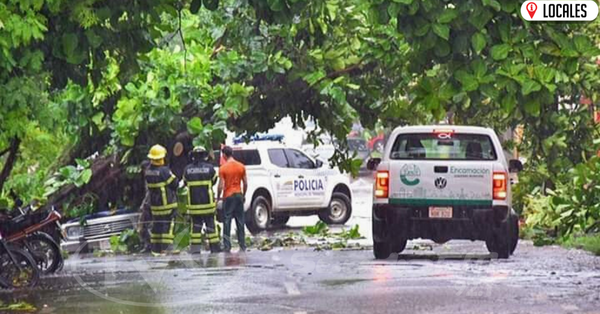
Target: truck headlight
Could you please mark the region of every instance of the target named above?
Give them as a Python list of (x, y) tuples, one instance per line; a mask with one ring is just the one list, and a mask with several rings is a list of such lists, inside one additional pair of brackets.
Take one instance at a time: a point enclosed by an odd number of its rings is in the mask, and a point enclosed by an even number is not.
[(78, 238), (82, 236), (83, 234), (83, 227), (79, 226), (73, 226), (69, 228), (68, 228), (66, 233), (68, 238)]

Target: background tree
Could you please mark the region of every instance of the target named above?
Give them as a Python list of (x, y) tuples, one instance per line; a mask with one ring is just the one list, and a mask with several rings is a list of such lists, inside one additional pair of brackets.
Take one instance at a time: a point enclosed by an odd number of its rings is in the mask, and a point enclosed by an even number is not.
[[(593, 153), (597, 127), (592, 123), (589, 103), (598, 103), (598, 23), (532, 23), (521, 20), (518, 1), (474, 0), (445, 1), (439, 0), (268, 0), (213, 0), (124, 2), (115, 0), (89, 0), (73, 3), (62, 0), (13, 0), (0, 4), (0, 98), (2, 170), (0, 180), (5, 195), (10, 187), (29, 197), (52, 194), (51, 202), (74, 205), (92, 201), (102, 206), (135, 205), (140, 194), (139, 165), (150, 145), (158, 142), (167, 146), (172, 153), (175, 142), (186, 143), (182, 154), (168, 156), (178, 169), (185, 161), (185, 152), (192, 144), (215, 145), (223, 141), (226, 129), (238, 132), (266, 131), (287, 115), (301, 128), (307, 119), (314, 119), (319, 128), (310, 137), (315, 142), (319, 132), (328, 132), (343, 140), (357, 119), (367, 126), (436, 123), (451, 115), (455, 123), (493, 126), (498, 132), (525, 125), (521, 150), (529, 160), (520, 193), (524, 198), (539, 185), (548, 190), (569, 180), (563, 170), (587, 161)], [(345, 170), (357, 168), (342, 148), (333, 157)], [(94, 160), (82, 160), (97, 153)]]

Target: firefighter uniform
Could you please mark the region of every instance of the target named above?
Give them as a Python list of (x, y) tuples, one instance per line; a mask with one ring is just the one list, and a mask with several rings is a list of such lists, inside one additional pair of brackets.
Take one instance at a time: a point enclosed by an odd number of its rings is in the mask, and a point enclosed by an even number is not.
[(173, 232), (175, 211), (177, 207), (177, 192), (178, 184), (177, 180), (168, 167), (164, 165), (164, 159), (166, 155), (166, 150), (162, 146), (156, 145), (151, 150), (148, 156), (151, 160), (151, 165), (145, 172), (146, 183), (150, 194), (150, 209), (152, 216), (152, 221), (151, 238), (150, 240), (153, 253), (161, 253), (165, 251), (173, 244), (174, 236)]
[(215, 220), (216, 204), (213, 191), (213, 187), (216, 182), (217, 178), (213, 165), (204, 160), (204, 149), (199, 148), (195, 148), (193, 152), (199, 154), (198, 156), (191, 155), (194, 161), (184, 169), (184, 180), (188, 189), (188, 196), (187, 213), (191, 216), (192, 220), (190, 243), (190, 252), (199, 254), (203, 239), (202, 230), (203, 226), (206, 226), (206, 237), (210, 245), (211, 252), (215, 253), (220, 251), (220, 239)]

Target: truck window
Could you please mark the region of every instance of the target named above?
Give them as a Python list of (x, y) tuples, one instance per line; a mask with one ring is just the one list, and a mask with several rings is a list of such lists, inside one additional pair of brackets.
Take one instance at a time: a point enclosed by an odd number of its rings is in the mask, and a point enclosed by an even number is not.
[(293, 149), (285, 149), (285, 153), (288, 160), (291, 168), (309, 169), (313, 169), (316, 168), (315, 163), (309, 158), (301, 152), (297, 150)]
[(480, 134), (464, 134), (442, 133), (422, 133), (418, 134), (400, 134), (395, 140), (390, 155), (390, 159), (397, 160), (404, 160), (408, 159), (417, 160), (497, 160), (497, 156), (492, 142), (489, 136)]
[[(258, 150), (254, 149), (247, 149), (243, 150), (234, 150), (233, 155), (234, 159), (246, 166), (252, 166), (261, 164), (261, 159)], [(209, 160), (213, 166), (218, 167), (220, 166), (220, 157), (221, 153), (220, 150), (213, 151), (214, 159)]]
[(276, 165), (277, 167), (286, 168), (288, 167), (288, 161), (283, 150), (284, 149), (269, 149), (268, 152), (269, 158), (272, 164)]
[(242, 150), (233, 150), (233, 158), (246, 166), (249, 166), (260, 165), (261, 163), (260, 155), (257, 149), (244, 149)]

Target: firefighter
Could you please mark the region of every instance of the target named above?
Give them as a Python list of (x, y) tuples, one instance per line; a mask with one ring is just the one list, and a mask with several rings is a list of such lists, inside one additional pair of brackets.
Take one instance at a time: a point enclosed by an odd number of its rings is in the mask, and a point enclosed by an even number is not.
[(196, 147), (189, 153), (193, 162), (185, 168), (183, 178), (188, 190), (188, 197), (187, 212), (191, 217), (192, 221), (190, 243), (190, 253), (195, 254), (199, 254), (202, 246), (202, 229), (205, 224), (206, 228), (206, 237), (210, 245), (211, 253), (215, 253), (220, 252), (220, 239), (215, 220), (216, 204), (213, 191), (213, 187), (216, 182), (217, 178), (216, 172), (212, 164), (207, 161), (209, 154), (205, 148), (201, 147)]
[(147, 187), (150, 193), (150, 208), (152, 216), (151, 243), (151, 248), (153, 255), (165, 254), (172, 246), (174, 238), (173, 231), (174, 225), (173, 221), (177, 205), (177, 192), (178, 183), (176, 177), (165, 163), (167, 150), (160, 145), (154, 145), (150, 150), (148, 157), (150, 160), (150, 166), (145, 172)]
[(140, 217), (138, 221), (138, 232), (143, 245), (142, 253), (151, 252), (150, 231), (152, 220), (150, 205), (150, 190), (148, 189), (145, 177), (146, 170), (148, 170), (150, 166), (150, 162), (148, 160), (144, 160), (141, 165), (144, 184), (144, 197), (140, 206)]

